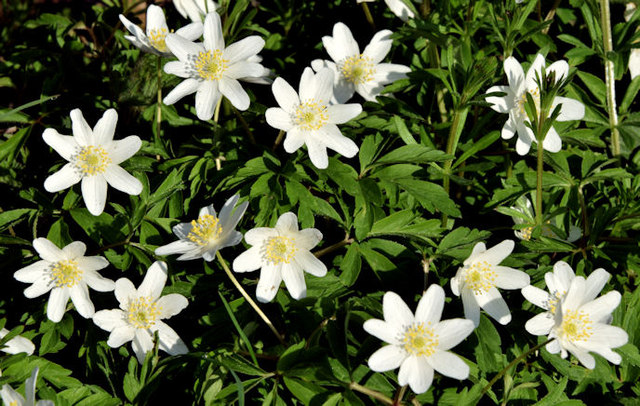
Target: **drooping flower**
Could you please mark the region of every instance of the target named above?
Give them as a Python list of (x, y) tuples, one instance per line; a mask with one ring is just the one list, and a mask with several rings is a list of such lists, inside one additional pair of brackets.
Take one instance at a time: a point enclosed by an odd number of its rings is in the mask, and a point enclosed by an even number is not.
[(289, 153), (293, 153), (303, 145), (307, 146), (311, 162), (318, 168), (323, 169), (328, 168), (328, 157), (326, 149), (329, 148), (349, 158), (355, 156), (359, 150), (357, 145), (350, 139), (342, 135), (336, 124), (344, 124), (362, 112), (361, 104), (330, 104), (333, 92), (333, 73), (329, 68), (323, 68), (316, 75), (311, 68), (307, 67), (302, 74), (298, 94), (283, 78), (276, 78), (272, 87), (273, 93), (280, 107), (266, 109), (266, 122), (274, 128), (287, 132), (284, 142), (284, 149)]
[[(589, 369), (595, 368), (595, 359), (589, 352), (597, 353), (612, 363), (617, 364), (621, 363), (621, 356), (611, 350), (628, 343), (628, 335), (622, 328), (609, 325), (612, 319), (612, 313), (619, 304), (621, 299), (620, 292), (612, 291), (594, 300), (585, 300), (593, 296), (593, 289), (588, 288), (587, 283), (583, 277), (577, 276), (571, 282), (568, 292), (559, 305), (560, 311), (556, 310), (554, 317), (554, 323), (547, 337), (556, 339), (546, 344), (546, 349), (553, 354), (560, 353), (562, 358), (566, 358), (569, 352), (576, 356), (582, 365)], [(544, 329), (540, 329), (539, 335), (543, 335)]]
[[(530, 200), (525, 196), (521, 196), (516, 202), (516, 206), (511, 206), (510, 208), (519, 212), (523, 215), (521, 216), (511, 216), (516, 225), (525, 224), (529, 226), (518, 230), (514, 230), (515, 236), (522, 240), (530, 240), (536, 224), (534, 208)], [(546, 221), (542, 226), (541, 232), (543, 236), (557, 239), (561, 239), (552, 228), (557, 226), (555, 220), (553, 218)], [(575, 242), (582, 236), (582, 232), (580, 228), (574, 225), (570, 225), (569, 233), (565, 241), (568, 242)]]
[(370, 369), (377, 372), (383, 372), (399, 368), (398, 383), (403, 386), (408, 384), (415, 393), (422, 393), (427, 391), (431, 385), (435, 370), (441, 374), (459, 380), (468, 378), (470, 368), (460, 357), (449, 351), (467, 337), (475, 329), (472, 320), (458, 318), (441, 321), (445, 297), (444, 291), (439, 285), (431, 285), (421, 299), (414, 315), (402, 299), (393, 292), (386, 292), (383, 298), (383, 308), (384, 320), (374, 319), (367, 320), (363, 326), (364, 330), (390, 345), (384, 346), (371, 355), (368, 362)]
[(55, 129), (47, 128), (43, 134), (44, 141), (69, 162), (58, 171), (45, 180), (44, 187), (49, 192), (56, 192), (67, 188), (81, 181), (83, 199), (90, 213), (97, 216), (102, 213), (106, 204), (107, 192), (107, 184), (121, 191), (131, 195), (138, 195), (142, 190), (142, 183), (118, 165), (133, 156), (141, 148), (141, 141), (139, 137), (133, 135), (117, 141), (113, 140), (117, 119), (117, 112), (113, 109), (107, 110), (92, 130), (85, 120), (80, 109), (73, 109), (70, 114), (72, 122), (73, 137), (59, 134)]
[[(628, 66), (630, 75), (632, 80), (637, 76), (640, 75), (640, 48), (631, 48), (629, 58)], [(629, 21), (631, 19), (637, 8), (636, 4), (632, 2), (627, 2), (625, 8), (624, 15), (625, 21)]]
[[(519, 155), (524, 155), (528, 153), (532, 142), (537, 142), (534, 133), (525, 123), (529, 122), (525, 107), (527, 100), (527, 94), (531, 95), (539, 111), (540, 105), (540, 92), (536, 78), (536, 72), (540, 78), (542, 69), (545, 69), (545, 60), (542, 55), (538, 54), (525, 75), (521, 64), (513, 57), (506, 58), (504, 62), (504, 70), (507, 75), (509, 86), (492, 86), (486, 93), (504, 92), (506, 96), (487, 96), (486, 101), (492, 104), (491, 108), (500, 113), (506, 113), (510, 115), (502, 130), (502, 139), (511, 139), (517, 132), (516, 150)], [(556, 96), (553, 101), (549, 114), (550, 115), (557, 105), (561, 105), (560, 113), (556, 120), (561, 121), (581, 120), (585, 113), (585, 106), (580, 102), (570, 98)], [(561, 138), (552, 126), (543, 141), (543, 149), (552, 152), (560, 151), (562, 144)], [(554, 71), (556, 83), (567, 76), (569, 67), (566, 61), (561, 60), (553, 63), (545, 70), (548, 76)]]
[(451, 288), (454, 294), (462, 297), (465, 317), (473, 321), (475, 326), (479, 325), (479, 311), (482, 307), (488, 315), (504, 325), (511, 321), (511, 315), (508, 307), (497, 288), (506, 289), (520, 289), (530, 284), (530, 278), (526, 273), (512, 268), (498, 265), (513, 251), (515, 243), (511, 240), (506, 240), (488, 250), (484, 243), (477, 243), (474, 247), (470, 256), (458, 270), (455, 277), (451, 279)]
[[(165, 39), (167, 35), (170, 31), (167, 25), (164, 13), (161, 7), (152, 4), (148, 6), (146, 17), (146, 32), (134, 24), (123, 15), (118, 16), (123, 24), (132, 35), (125, 35), (125, 38), (142, 51), (166, 57), (172, 57), (173, 55), (166, 46)], [(202, 35), (203, 29), (202, 22), (195, 22), (182, 27), (174, 33), (190, 41), (194, 41)]]
[(185, 18), (190, 18), (194, 22), (202, 22), (202, 18), (208, 13), (213, 12), (218, 8), (218, 4), (211, 0), (173, 0), (173, 3), (178, 12)]
[[(566, 296), (573, 280), (576, 277), (571, 267), (565, 261), (558, 261), (553, 268), (553, 272), (549, 272), (545, 274), (545, 280), (549, 293), (537, 287), (531, 285), (524, 287), (521, 291), (524, 297), (533, 304), (546, 310), (548, 310), (535, 316), (526, 323), (525, 328), (528, 332), (534, 335), (548, 335), (554, 325), (556, 313), (560, 309), (560, 305)], [(601, 267), (592, 272), (586, 280), (586, 290), (581, 298), (585, 303), (595, 299), (612, 276)]]
[(193, 220), (189, 223), (181, 223), (173, 227), (173, 231), (180, 239), (167, 245), (157, 248), (154, 254), (161, 255), (182, 254), (177, 260), (189, 260), (203, 257), (207, 261), (212, 261), (215, 257), (217, 251), (223, 248), (236, 245), (242, 240), (242, 234), (234, 229), (248, 207), (248, 201), (236, 206), (239, 196), (235, 195), (228, 199), (222, 208), (218, 218), (212, 204), (201, 209), (197, 220)]
[[(7, 342), (4, 345), (0, 350), (9, 354), (27, 353), (29, 355), (33, 354), (35, 347), (32, 341), (24, 337), (20, 336), (15, 336)], [(9, 330), (3, 327), (0, 331), (0, 339), (4, 338), (9, 332)]]
[(107, 343), (111, 348), (116, 348), (132, 340), (132, 348), (139, 362), (143, 363), (146, 353), (153, 349), (154, 345), (153, 339), (155, 332), (158, 332), (159, 348), (171, 355), (185, 354), (189, 351), (185, 344), (172, 328), (162, 321), (178, 314), (188, 305), (188, 301), (183, 295), (175, 293), (161, 296), (167, 277), (167, 268), (166, 263), (159, 261), (153, 263), (147, 272), (143, 281), (137, 290), (129, 279), (123, 278), (118, 279), (115, 284), (115, 295), (119, 303), (119, 309), (103, 310), (96, 312), (93, 318), (94, 323), (110, 333)]
[(298, 300), (306, 297), (306, 287), (303, 270), (317, 277), (324, 277), (327, 272), (326, 266), (309, 251), (322, 240), (322, 233), (314, 228), (299, 230), (297, 216), (293, 213), (289, 212), (281, 215), (274, 228), (261, 227), (252, 229), (245, 234), (245, 241), (253, 247), (236, 257), (233, 263), (233, 271), (238, 272), (249, 272), (261, 269), (260, 277), (256, 292), (257, 299), (262, 302), (270, 302), (276, 295), (280, 285), (283, 280), (292, 297)]
[(257, 53), (261, 51), (265, 43), (263, 39), (257, 36), (250, 36), (226, 47), (222, 33), (220, 17), (216, 12), (206, 14), (204, 25), (204, 43), (194, 43), (174, 34), (167, 34), (166, 43), (170, 50), (179, 60), (166, 63), (164, 67), (165, 72), (185, 79), (168, 94), (163, 101), (166, 105), (171, 105), (189, 94), (196, 93), (196, 101), (195, 105), (198, 118), (202, 120), (208, 120), (212, 118), (216, 106), (222, 95), (226, 97), (238, 110), (246, 110), (249, 106), (250, 100), (248, 95), (238, 81), (247, 78), (262, 78), (268, 71), (256, 59)]
[[(395, 15), (405, 22), (410, 18), (414, 18), (415, 16), (412, 10), (401, 0), (385, 0), (385, 2), (394, 15)], [(367, 2), (371, 2), (375, 0), (357, 0), (357, 3)]]
[(344, 24), (339, 22), (334, 25), (333, 36), (326, 36), (322, 38), (325, 49), (333, 61), (314, 60), (311, 65), (316, 72), (325, 67), (330, 68), (334, 74), (334, 96), (332, 102), (337, 103), (344, 103), (350, 99), (356, 91), (366, 100), (375, 101), (385, 85), (406, 77), (411, 68), (403, 65), (386, 63), (381, 63), (390, 50), (393, 41), (390, 37), (393, 32), (386, 30), (376, 33), (367, 47), (360, 53), (359, 47), (348, 27)]
[(50, 400), (40, 400), (36, 402), (35, 397), (36, 384), (39, 368), (35, 367), (32, 372), (31, 376), (25, 382), (25, 394), (26, 398), (12, 388), (7, 384), (4, 385), (0, 391), (0, 395), (4, 405), (13, 406), (54, 406), (54, 402)]
[(83, 242), (75, 241), (61, 249), (46, 238), (38, 238), (33, 241), (33, 247), (42, 259), (15, 272), (13, 277), (21, 282), (33, 284), (24, 291), (25, 297), (32, 298), (40, 296), (51, 291), (47, 308), (47, 317), (54, 322), (59, 322), (64, 314), (68, 301), (70, 298), (79, 314), (85, 318), (89, 318), (94, 315), (95, 309), (90, 299), (88, 287), (100, 292), (113, 291), (115, 286), (113, 281), (103, 277), (97, 272), (108, 266), (109, 262), (101, 256), (84, 256), (87, 247)]

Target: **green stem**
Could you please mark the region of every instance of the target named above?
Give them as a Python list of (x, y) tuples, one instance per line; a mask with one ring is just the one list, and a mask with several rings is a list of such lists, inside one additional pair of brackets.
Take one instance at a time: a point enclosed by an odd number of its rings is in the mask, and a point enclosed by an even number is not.
[(354, 242), (354, 238), (349, 238), (348, 234), (345, 239), (337, 243), (323, 249), (314, 252), (314, 256), (318, 257), (318, 258), (329, 253), (334, 251), (342, 247), (350, 244)]
[(282, 130), (280, 130), (276, 139), (273, 146), (272, 147), (272, 151), (275, 151), (282, 142), (286, 133)]
[[(450, 156), (455, 157), (455, 153), (461, 133), (465, 123), (469, 108), (467, 107), (461, 109), (456, 109), (450, 129), (446, 152)], [(449, 196), (450, 191), (450, 180), (451, 170), (453, 163), (453, 157), (445, 162), (444, 168), (443, 187)], [(442, 214), (442, 226), (445, 227), (447, 223), (447, 214)]]
[(373, 30), (375, 30), (375, 23), (373, 17), (367, 4), (368, 3), (363, 2), (361, 5), (365, 15), (367, 22), (369, 23)]
[[(551, 338), (535, 346), (526, 352), (517, 357), (512, 361), (495, 376), (483, 389), (481, 393), (480, 398), (510, 369), (529, 355), (537, 351), (547, 344), (556, 338)], [(481, 399), (477, 399), (478, 401)]]
[(162, 107), (162, 89), (161, 85), (162, 75), (162, 68), (161, 63), (163, 58), (159, 56), (157, 58), (157, 93), (156, 126), (156, 135), (155, 142), (157, 146), (161, 147), (163, 151), (165, 150), (162, 142), (161, 135)]
[(394, 405), (394, 401), (390, 398), (380, 392), (370, 389), (355, 382), (351, 382), (349, 386), (350, 389), (361, 393), (369, 396), (387, 405)]
[(581, 208), (582, 215), (583, 229), (583, 236), (587, 238), (590, 233), (590, 228), (588, 220), (586, 203), (585, 200), (582, 186), (581, 184), (578, 188), (578, 197)]
[(537, 225), (542, 225), (543, 221), (542, 195), (543, 177), (543, 158), (544, 150), (542, 144), (542, 142), (538, 142), (537, 147), (537, 172), (536, 195), (536, 213), (535, 213)]
[(219, 262), (223, 268), (225, 272), (230, 279), (234, 285), (240, 292), (245, 299), (256, 312), (268, 326), (282, 345), (286, 345), (283, 337), (277, 330), (273, 324), (263, 311), (259, 307), (253, 300), (235, 277), (229, 268), (226, 262), (222, 257), (219, 251), (216, 254)]
[(609, 116), (609, 122), (611, 133), (611, 144), (612, 154), (616, 157), (620, 155), (620, 139), (619, 132), (617, 128), (618, 122), (615, 94), (615, 86), (614, 63), (607, 57), (613, 50), (609, 0), (599, 0), (601, 12), (601, 25), (603, 37), (604, 58), (605, 68), (606, 89), (607, 103), (607, 108)]

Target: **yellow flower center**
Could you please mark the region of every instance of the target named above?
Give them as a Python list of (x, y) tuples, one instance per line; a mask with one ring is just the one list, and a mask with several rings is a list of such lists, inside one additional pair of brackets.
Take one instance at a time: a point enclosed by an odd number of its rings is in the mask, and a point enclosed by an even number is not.
[(199, 77), (205, 80), (220, 80), (223, 74), (228, 68), (228, 61), (222, 58), (222, 50), (209, 51), (201, 52), (196, 56), (192, 56), (193, 60), (193, 67)]
[(294, 123), (306, 131), (317, 130), (324, 126), (328, 120), (328, 116), (326, 112), (327, 108), (325, 105), (312, 99), (312, 100), (301, 103), (294, 114), (294, 118), (293, 119)]
[(560, 303), (562, 298), (566, 295), (566, 291), (561, 291), (563, 292), (554, 292), (546, 303), (549, 309), (549, 312), (553, 315), (555, 315), (557, 308), (558, 304)]
[(531, 95), (537, 112), (539, 113), (540, 109), (540, 92), (538, 86), (534, 89), (523, 93), (517, 103), (519, 110), (520, 114), (527, 118), (525, 107), (527, 103), (527, 93)]
[(275, 236), (267, 239), (265, 244), (263, 245), (262, 252), (263, 259), (267, 262), (271, 262), (275, 265), (282, 263), (289, 263), (295, 255), (297, 248), (295, 245), (295, 240), (291, 238), (283, 236)]
[(431, 356), (435, 351), (439, 344), (438, 335), (436, 335), (431, 327), (431, 323), (427, 323), (426, 327), (423, 323), (415, 323), (407, 328), (402, 339), (404, 349), (411, 355), (420, 356)]
[(166, 28), (160, 28), (158, 29), (153, 29), (149, 30), (149, 34), (147, 36), (149, 40), (152, 47), (161, 52), (167, 52), (168, 48), (167, 48), (165, 40), (168, 33)]
[(161, 309), (151, 297), (146, 296), (144, 297), (140, 297), (129, 302), (127, 313), (127, 322), (137, 328), (148, 328), (154, 325), (160, 313)]
[(60, 288), (65, 286), (70, 288), (76, 285), (82, 278), (83, 271), (79, 269), (76, 261), (72, 260), (62, 260), (64, 261), (59, 261), (54, 264), (51, 269), (51, 278), (56, 287)]
[(479, 261), (471, 264), (464, 275), (464, 282), (474, 293), (479, 294), (486, 292), (494, 286), (497, 275), (493, 269), (493, 267), (485, 261)]
[(372, 80), (375, 72), (374, 65), (371, 60), (371, 58), (361, 54), (359, 55), (355, 55), (348, 58), (339, 66), (341, 72), (345, 79), (355, 84), (362, 84)]
[(74, 159), (74, 163), (77, 169), (85, 176), (92, 176), (98, 174), (104, 173), (112, 161), (107, 152), (100, 146), (85, 146), (80, 149), (80, 152), (75, 155)]
[[(549, 225), (552, 221), (548, 220), (541, 226), (541, 236), (552, 238), (557, 238), (557, 236), (550, 227)], [(533, 231), (535, 226), (530, 226), (519, 230), (521, 239), (528, 241), (531, 239)]]
[(206, 246), (215, 241), (219, 238), (223, 230), (219, 223), (219, 219), (213, 215), (205, 214), (195, 220), (191, 221), (192, 228), (187, 236), (189, 240), (201, 246)]
[(560, 337), (570, 341), (584, 341), (592, 335), (592, 320), (583, 312), (574, 311), (568, 310), (565, 315), (564, 313), (559, 335)]

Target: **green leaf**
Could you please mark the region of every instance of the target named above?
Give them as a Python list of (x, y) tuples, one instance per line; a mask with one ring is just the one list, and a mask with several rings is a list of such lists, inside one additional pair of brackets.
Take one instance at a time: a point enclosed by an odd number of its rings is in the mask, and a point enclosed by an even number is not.
[(411, 134), (404, 121), (400, 116), (394, 115), (393, 117), (393, 121), (396, 127), (398, 133), (401, 139), (408, 145), (417, 144), (417, 143)]
[(399, 163), (408, 163), (417, 164), (421, 163), (442, 162), (450, 158), (445, 152), (417, 144), (407, 145), (398, 148), (383, 156), (374, 162), (375, 165), (385, 165)]

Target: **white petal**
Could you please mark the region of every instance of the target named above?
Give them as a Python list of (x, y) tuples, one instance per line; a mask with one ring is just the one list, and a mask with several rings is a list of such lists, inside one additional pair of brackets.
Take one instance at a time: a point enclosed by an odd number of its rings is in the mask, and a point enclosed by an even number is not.
[(138, 195), (142, 192), (143, 186), (139, 180), (117, 165), (110, 165), (104, 173), (104, 177), (107, 183), (116, 189), (121, 191), (130, 195)]
[(115, 290), (115, 282), (109, 279), (103, 277), (95, 271), (85, 271), (83, 280), (88, 286), (94, 290), (102, 292), (109, 292)]
[(53, 288), (51, 291), (48, 303), (47, 310), (47, 315), (50, 320), (56, 323), (60, 321), (66, 309), (66, 306), (69, 299), (69, 294), (67, 289), (63, 288)]
[(585, 112), (585, 108), (584, 104), (574, 99), (563, 97), (555, 97), (552, 104), (551, 111), (559, 104), (561, 104), (561, 108), (560, 113), (557, 118), (558, 121), (565, 121), (580, 120), (584, 118)]
[(93, 317), (93, 320), (96, 325), (104, 330), (108, 331), (112, 331), (116, 328), (121, 327), (127, 325), (125, 320), (126, 316), (122, 310), (116, 309), (110, 310), (101, 310), (95, 313)]
[(604, 287), (609, 280), (612, 275), (606, 271), (602, 267), (594, 271), (587, 277), (586, 282), (586, 290), (584, 296), (585, 302), (594, 300), (598, 295)]
[(531, 90), (537, 88), (536, 75), (542, 79), (541, 71), (545, 66), (545, 59), (541, 54), (537, 54), (536, 57), (529, 68), (526, 75), (525, 81), (527, 90)]
[(406, 352), (401, 347), (393, 345), (386, 345), (375, 352), (369, 357), (368, 364), (370, 369), (376, 372), (383, 372), (396, 369), (400, 366), (407, 356)]
[(204, 47), (208, 50), (223, 50), (225, 47), (221, 24), (221, 20), (219, 14), (215, 12), (210, 12), (205, 16), (203, 36), (204, 42)]
[(421, 357), (410, 356), (401, 364), (398, 376), (399, 385), (404, 385), (409, 384), (411, 390), (417, 394), (425, 393), (431, 385), (433, 379), (434, 371), (428, 363)]
[(430, 324), (435, 324), (439, 322), (441, 318), (444, 305), (445, 294), (443, 288), (436, 284), (432, 284), (423, 295), (418, 304), (415, 315), (415, 321), (419, 323)]
[(104, 145), (112, 141), (115, 131), (116, 125), (118, 118), (117, 113), (115, 109), (107, 109), (104, 113), (101, 119), (99, 119), (95, 126), (93, 130), (94, 137), (96, 144), (100, 145)]
[(524, 81), (525, 77), (523, 69), (521, 65), (514, 57), (511, 56), (505, 59), (503, 67), (508, 80), (509, 86), (514, 94), (520, 94), (519, 90), (524, 86)]
[(190, 41), (196, 41), (202, 36), (203, 32), (203, 26), (202, 22), (193, 22), (175, 31), (176, 35), (178, 35)]
[(197, 88), (195, 100), (195, 105), (198, 118), (204, 121), (211, 119), (214, 115), (214, 111), (220, 99), (221, 95), (219, 88), (218, 90), (219, 82), (217, 81), (204, 80)]
[(102, 175), (92, 175), (94, 176), (83, 177), (81, 184), (82, 196), (89, 212), (95, 216), (100, 215), (103, 211), (106, 203), (107, 189), (107, 183), (105, 179)]
[(547, 133), (543, 142), (543, 149), (554, 153), (560, 151), (562, 146), (562, 142), (560, 137), (556, 130), (552, 126)]
[(362, 54), (371, 58), (373, 64), (379, 64), (386, 56), (390, 50), (393, 42), (390, 37), (392, 33), (390, 30), (383, 30), (376, 33), (369, 44), (365, 48)]
[(556, 354), (560, 352), (562, 349), (561, 345), (559, 341), (560, 340), (554, 340), (550, 342), (545, 346), (545, 347), (548, 352), (552, 354)]
[(72, 301), (76, 309), (81, 316), (85, 318), (91, 318), (95, 312), (95, 308), (93, 304), (90, 299), (88, 289), (86, 285), (81, 283), (69, 289), (69, 294)]
[(120, 305), (120, 308), (124, 310), (125, 306), (130, 300), (138, 297), (136, 289), (133, 284), (129, 279), (125, 278), (119, 278), (115, 283), (115, 288), (114, 293)]
[(190, 67), (191, 66), (181, 61), (170, 61), (165, 64), (163, 69), (165, 73), (177, 76), (181, 78), (187, 78), (191, 77)]
[[(588, 314), (594, 322), (601, 322), (607, 319), (620, 303), (621, 295), (618, 291), (611, 291), (606, 294), (581, 306), (580, 310)], [(582, 294), (584, 295), (584, 289)]]
[(111, 348), (117, 348), (128, 342), (133, 340), (135, 335), (135, 329), (129, 326), (119, 326), (114, 328), (109, 336), (107, 343)]
[(517, 131), (518, 137), (516, 141), (516, 151), (520, 156), (525, 155), (529, 152), (532, 142), (535, 141), (534, 136), (532, 130), (524, 125), (524, 123), (517, 123)]
[(164, 13), (161, 7), (152, 4), (147, 7), (147, 17), (146, 24), (147, 36), (151, 30), (164, 29), (168, 31), (166, 20)]
[(489, 291), (478, 294), (475, 295), (479, 306), (487, 312), (487, 314), (496, 320), (501, 324), (506, 325), (511, 321), (511, 315), (508, 307), (498, 290), (493, 286)]
[(303, 272), (296, 263), (283, 263), (281, 268), (281, 272), (282, 278), (290, 294), (294, 299), (298, 300), (306, 297), (306, 286)]
[(502, 289), (519, 289), (529, 285), (530, 281), (529, 275), (524, 272), (514, 269), (508, 267), (500, 266), (496, 266), (492, 268), (496, 274), (495, 282), (496, 286)]
[(42, 238), (36, 238), (33, 242), (33, 246), (36, 251), (43, 260), (51, 262), (56, 262), (67, 259), (63, 251), (50, 241), (50, 240), (40, 237)]
[[(181, 61), (186, 63), (190, 63), (189, 58), (192, 55), (197, 55), (201, 52), (205, 52), (204, 46), (190, 41), (176, 34), (168, 33), (165, 39), (166, 46), (170, 49), (171, 53), (175, 56)], [(170, 103), (165, 103), (166, 104), (172, 104)]]
[(441, 321), (434, 326), (434, 332), (438, 337), (438, 349), (445, 351), (450, 349), (456, 346), (467, 337), (471, 334), (475, 327), (473, 321), (468, 319), (457, 318), (455, 319), (450, 319)]
[(382, 320), (376, 319), (370, 319), (365, 321), (363, 325), (363, 329), (368, 333), (385, 342), (391, 344), (397, 345), (401, 345), (402, 342), (399, 338), (399, 331), (393, 326)]
[(294, 127), (287, 132), (283, 144), (283, 146), (286, 152), (292, 153), (298, 150), (301, 146), (305, 144), (306, 140), (305, 133), (298, 128)]
[(480, 315), (480, 308), (474, 294), (471, 290), (465, 288), (461, 290), (461, 295), (463, 303), (464, 314), (465, 318), (472, 321), (476, 327), (479, 325)]
[(44, 273), (48, 270), (51, 265), (51, 263), (45, 260), (41, 260), (20, 269), (14, 273), (14, 278), (21, 282), (30, 283), (34, 283), (39, 279), (44, 277)]
[(434, 369), (441, 374), (448, 377), (460, 380), (467, 379), (469, 375), (469, 366), (458, 356), (448, 351), (435, 351), (427, 360)]
[(517, 127), (513, 119), (511, 114), (510, 114), (502, 129), (501, 133), (501, 137), (504, 139), (511, 139), (515, 134), (517, 130)]
[(486, 261), (489, 265), (497, 265), (510, 255), (514, 248), (515, 244), (513, 240), (504, 240), (504, 241), (482, 252), (475, 255), (472, 254), (469, 259), (473, 258), (473, 261), (470, 261), (470, 263)]
[(349, 121), (358, 115), (362, 112), (362, 106), (359, 104), (341, 104), (337, 105), (329, 105), (326, 112), (328, 116), (328, 123), (339, 124), (345, 123)]
[(548, 67), (546, 69), (546, 75), (549, 76), (551, 72), (555, 72), (555, 81), (557, 82), (567, 77), (568, 76), (569, 66), (567, 62), (563, 60), (560, 60), (553, 63)]
[(564, 261), (558, 261), (553, 268), (553, 273), (545, 273), (545, 279), (548, 288), (550, 292), (561, 292), (565, 294), (568, 291), (572, 281), (575, 277), (575, 274), (571, 267)]
[(258, 36), (250, 36), (230, 45), (224, 50), (223, 57), (228, 61), (229, 65), (244, 61), (260, 52), (263, 48), (265, 44), (264, 40)]
[(354, 157), (358, 152), (359, 148), (352, 140), (342, 134), (338, 128), (338, 127), (332, 124), (327, 124), (317, 131), (316, 136), (321, 138), (322, 142), (326, 147), (335, 151), (348, 158)]
[(109, 266), (109, 262), (103, 257), (99, 256), (83, 257), (85, 256), (79, 257), (76, 256), (76, 260), (79, 268), (85, 271), (97, 271), (105, 268)]
[(75, 109), (71, 111), (70, 115), (72, 122), (72, 129), (73, 135), (77, 143), (81, 146), (94, 145), (93, 133), (90, 127), (84, 118), (80, 109)]
[(262, 261), (259, 246), (255, 246), (244, 252), (234, 259), (233, 264), (233, 268), (234, 272), (251, 272), (256, 270), (262, 267)]
[(176, 236), (181, 239), (186, 239), (192, 228), (192, 225), (189, 223), (180, 223), (176, 225), (172, 228), (172, 229)]
[(537, 315), (532, 318), (526, 322), (525, 327), (526, 331), (533, 335), (548, 335), (553, 327), (554, 325), (554, 320), (549, 312), (545, 312)]
[(197, 91), (200, 86), (200, 82), (197, 80), (192, 78), (188, 78), (183, 81), (179, 84), (168, 94), (163, 98), (163, 103), (167, 105), (171, 105), (184, 97), (193, 93)]
[[(311, 82), (312, 86), (307, 86), (307, 90), (306, 92), (301, 89), (300, 94), (301, 100), (313, 99), (319, 104), (328, 104), (333, 95), (333, 73), (329, 68), (325, 68), (316, 74)], [(312, 68), (304, 68), (310, 70)]]
[(537, 306), (546, 310), (549, 310), (549, 302), (552, 298), (549, 293), (541, 289), (531, 285), (523, 287), (521, 291), (526, 300)]
[(25, 297), (30, 298), (34, 298), (42, 295), (48, 292), (52, 289), (52, 285), (49, 282), (49, 277), (43, 277), (43, 278), (33, 283), (31, 286), (24, 290)]
[(155, 302), (160, 312), (159, 318), (166, 319), (178, 314), (188, 305), (188, 301), (183, 295), (174, 293), (175, 294), (169, 294), (161, 297)]
[(625, 345), (628, 341), (628, 334), (622, 328), (603, 324), (595, 324), (593, 327), (592, 334), (586, 341), (591, 350), (598, 352), (598, 347), (605, 348), (616, 348)]
[(311, 250), (322, 240), (323, 236), (321, 232), (317, 229), (313, 228), (308, 228), (306, 229), (300, 230), (295, 238), (296, 247), (302, 250)]
[(395, 15), (401, 19), (401, 20), (406, 22), (410, 18), (414, 18), (414, 14), (408, 6), (401, 0), (385, 0), (385, 2), (390, 9), (393, 13)]
[(171, 355), (177, 355), (184, 354), (188, 353), (188, 349), (183, 341), (172, 328), (167, 325), (163, 322), (160, 321), (156, 323), (158, 328), (159, 348)]
[(491, 108), (496, 111), (500, 113), (508, 113), (513, 107), (514, 95), (509, 86), (493, 86), (487, 90), (486, 94), (493, 93), (502, 92), (507, 94), (504, 96), (489, 96), (484, 99), (489, 103), (492, 104)]
[(568, 310), (577, 310), (583, 302), (584, 293), (586, 284), (585, 278), (577, 276), (573, 279), (565, 297), (562, 303), (562, 310), (564, 314)]
[(166, 283), (167, 277), (167, 266), (165, 262), (159, 261), (155, 261), (149, 268), (142, 283), (141, 284), (138, 289), (138, 293), (142, 296), (149, 296), (154, 299), (159, 298)]
[(262, 227), (259, 227), (252, 229), (247, 232), (244, 237), (246, 242), (251, 245), (254, 246), (260, 245), (261, 246), (266, 239), (278, 235), (278, 231), (274, 228)]
[(83, 257), (86, 251), (86, 245), (79, 241), (75, 241), (62, 248), (64, 254), (67, 259), (74, 259)]
[(348, 27), (340, 22), (334, 25), (333, 30), (333, 37), (327, 36), (323, 37), (322, 40), (324, 47), (331, 58), (338, 63), (346, 58), (360, 54), (358, 45)]
[(410, 309), (400, 296), (393, 292), (389, 291), (383, 297), (383, 310), (384, 320), (397, 331), (404, 331), (405, 328), (414, 323), (414, 316)]
[(140, 149), (142, 144), (141, 140), (138, 136), (132, 135), (120, 140), (114, 141), (110, 144), (108, 152), (113, 164), (118, 165), (131, 157), (137, 153)]
[(323, 262), (314, 255), (307, 250), (299, 250), (296, 254), (295, 261), (300, 268), (306, 272), (313, 275), (317, 277), (324, 277), (327, 272), (327, 268)]
[(248, 95), (241, 85), (238, 80), (230, 78), (224, 78), (219, 81), (219, 89), (222, 94), (231, 102), (234, 107), (241, 111), (247, 110), (250, 104), (250, 99)]
[(298, 232), (298, 220), (296, 215), (292, 212), (288, 212), (281, 215), (278, 219), (276, 223), (275, 228), (279, 232), (294, 233)]
[[(5, 347), (1, 350), (9, 354), (25, 353), (28, 355), (32, 355), (35, 349), (35, 345), (28, 339), (21, 336), (17, 336), (5, 343)], [(6, 330), (6, 333), (1, 336), (4, 337), (9, 330), (3, 329), (3, 331)]]
[(313, 165), (320, 169), (326, 169), (328, 166), (328, 155), (326, 150), (326, 146), (322, 143), (313, 138), (313, 133), (306, 141), (309, 157)]
[(572, 345), (568, 345), (567, 348), (579, 361), (582, 365), (589, 369), (595, 369), (595, 361), (594, 357), (584, 350), (576, 346)]
[(272, 265), (264, 265), (262, 268), (256, 291), (256, 296), (259, 301), (265, 303), (270, 302), (276, 295), (282, 280), (280, 268)]
[(163, 256), (177, 254), (181, 254), (189, 251), (194, 248), (194, 244), (190, 241), (178, 240), (166, 245), (159, 247), (155, 250), (155, 254), (159, 256)]
[(44, 183), (45, 190), (52, 193), (66, 189), (77, 183), (82, 179), (82, 175), (72, 163), (67, 163), (58, 171), (47, 178)]
[(296, 107), (300, 105), (300, 100), (296, 91), (282, 78), (279, 77), (274, 80), (272, 87), (272, 91), (277, 102), (280, 107), (287, 112), (291, 113), (295, 112)]
[(267, 122), (270, 126), (275, 128), (279, 130), (287, 131), (291, 130), (295, 126), (291, 118), (291, 115), (281, 108), (268, 108), (265, 113), (265, 117)]
[(260, 64), (243, 61), (230, 66), (229, 66), (225, 72), (225, 76), (228, 78), (242, 80), (246, 78), (257, 78), (263, 76), (265, 68)]
[(140, 329), (136, 329), (133, 341), (132, 342), (132, 347), (140, 364), (143, 363), (147, 352), (151, 351), (154, 345), (151, 334), (146, 330)]
[(53, 148), (58, 154), (66, 160), (69, 161), (74, 154), (78, 151), (80, 147), (73, 136), (61, 135), (56, 130), (51, 128), (46, 128), (43, 134), (43, 138), (46, 144)]

